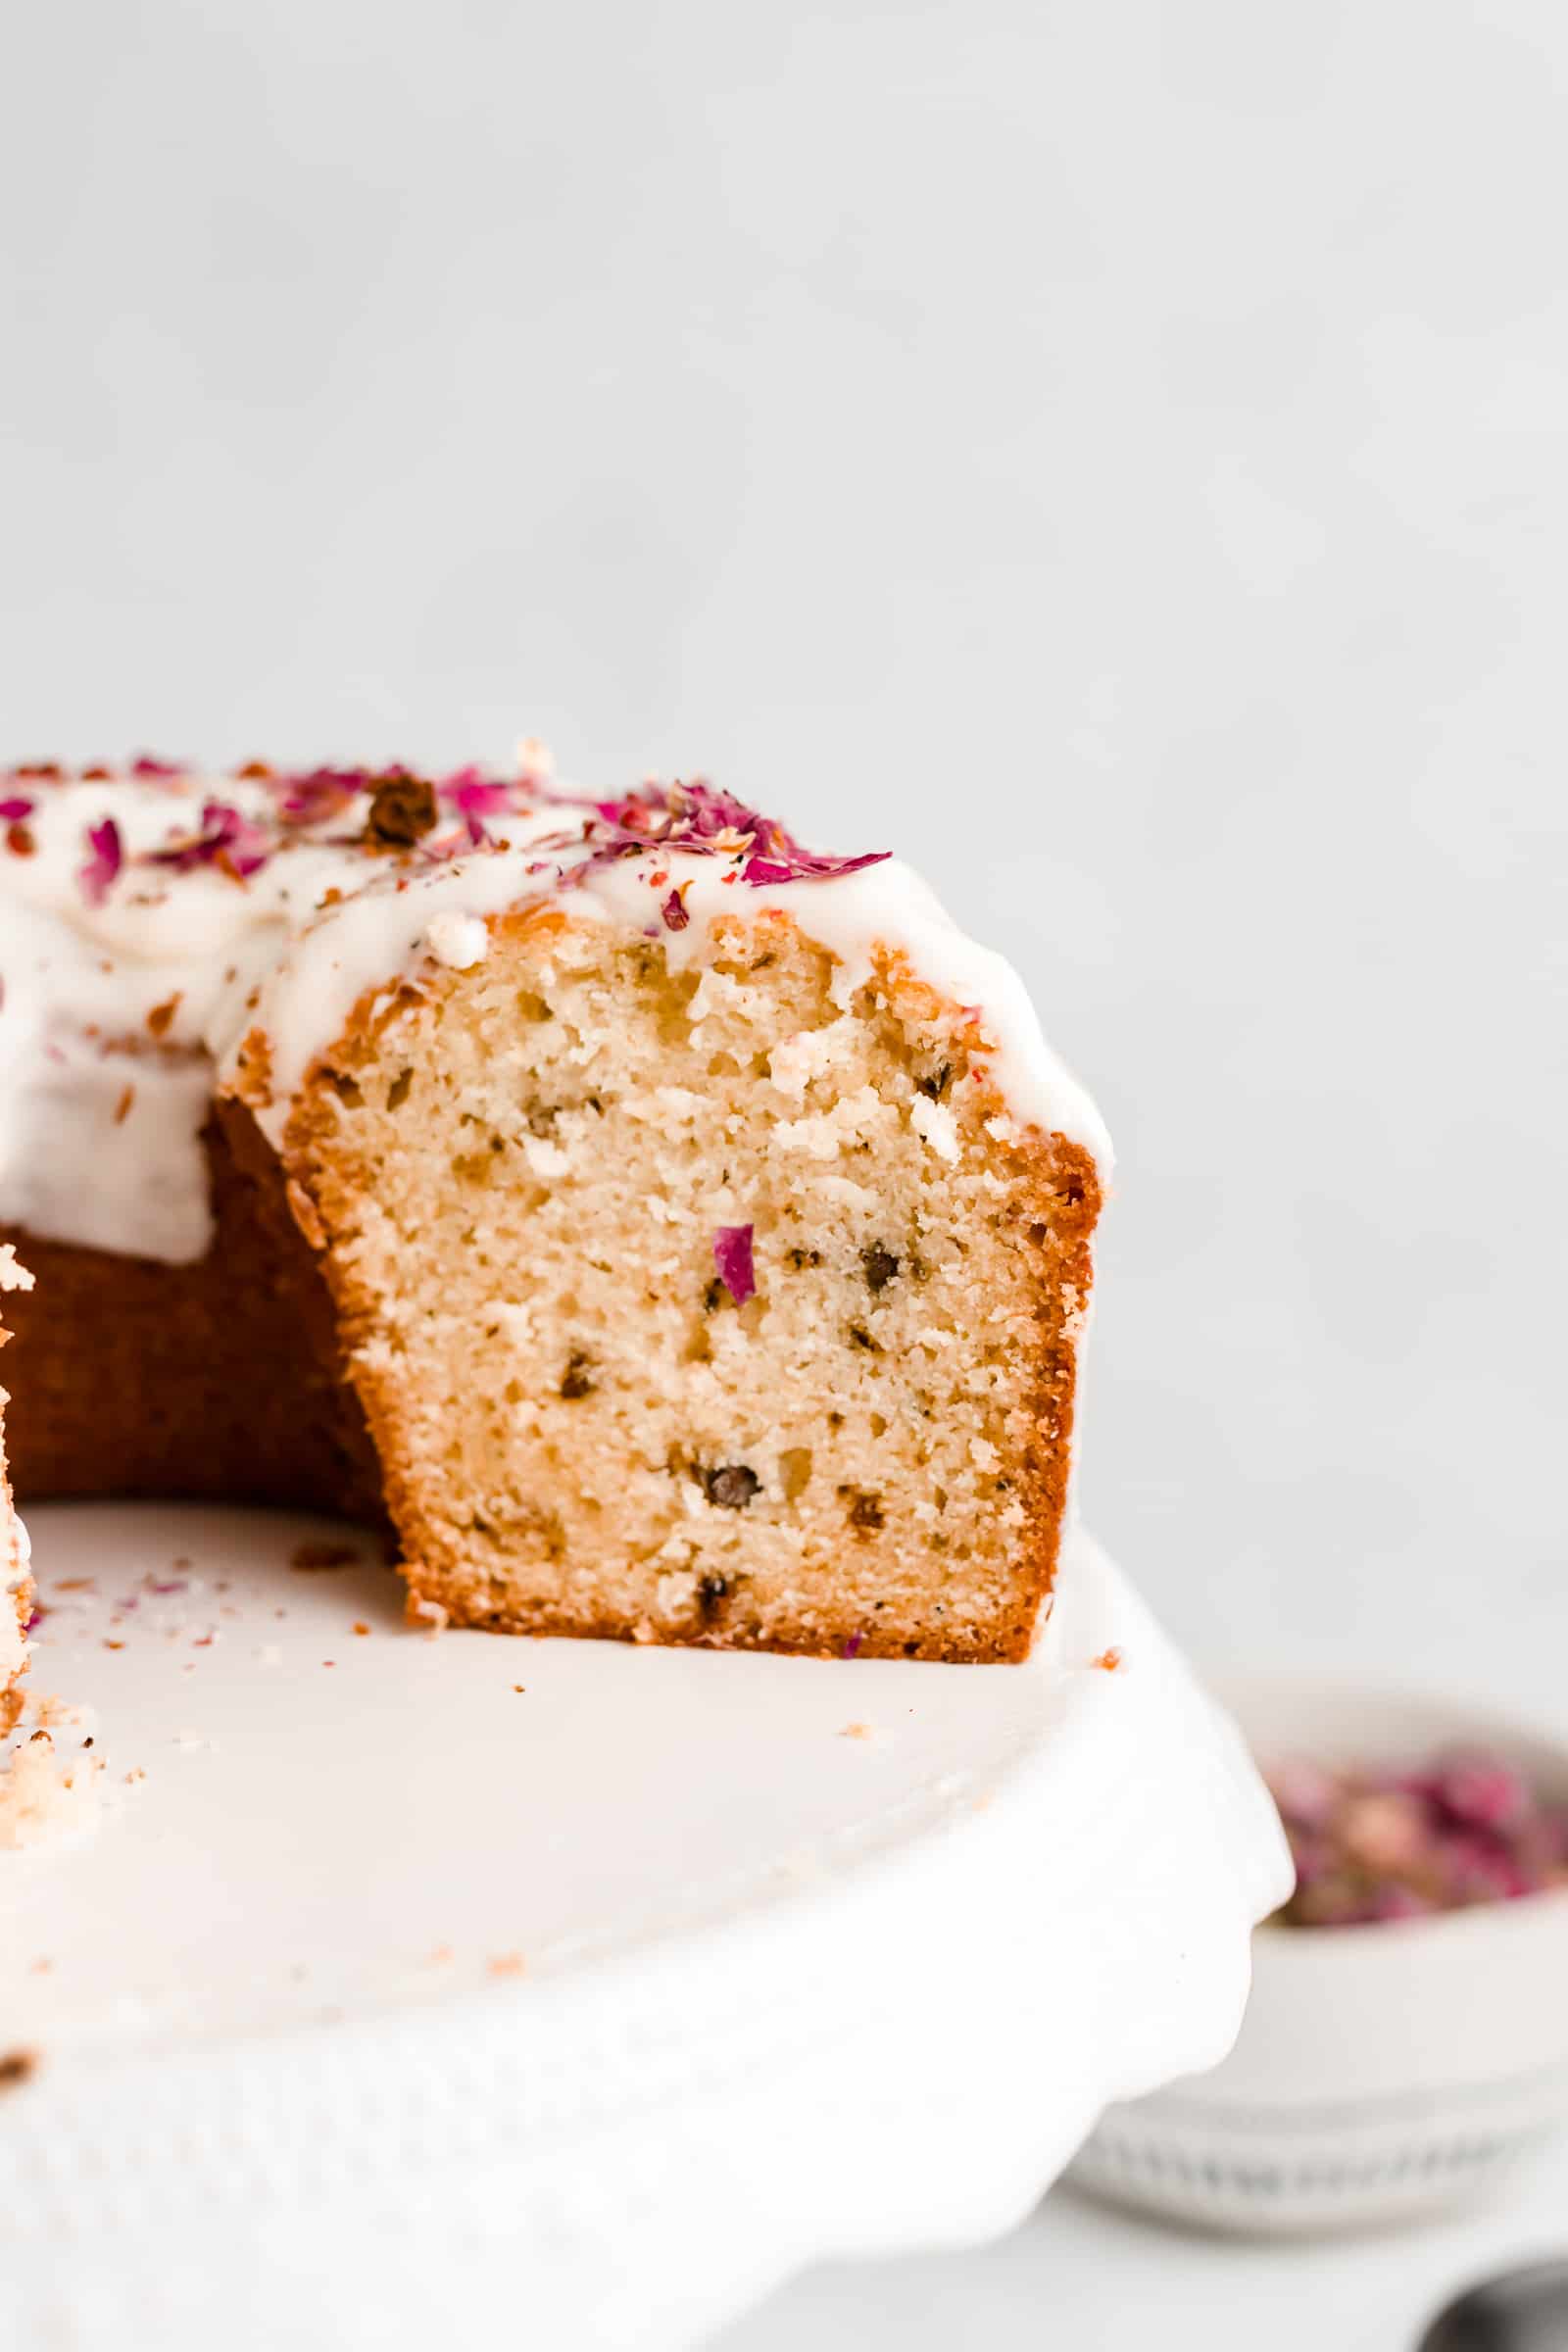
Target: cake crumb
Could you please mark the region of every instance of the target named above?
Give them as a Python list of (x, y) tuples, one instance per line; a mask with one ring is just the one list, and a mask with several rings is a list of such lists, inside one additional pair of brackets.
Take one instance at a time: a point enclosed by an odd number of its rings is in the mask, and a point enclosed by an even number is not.
[(36, 2073), (39, 2063), (36, 2052), (26, 2049), (15, 2049), (0, 2055), (0, 2092), (21, 2086)]
[(1115, 1672), (1121, 1669), (1123, 1662), (1123, 1653), (1119, 1646), (1111, 1645), (1096, 1657), (1092, 1662), (1092, 1667), (1108, 1672)]
[[(73, 1708), (54, 1698), (36, 1696), (20, 1720), (22, 1729), (0, 1746), (0, 1849), (52, 1847), (96, 1827), (104, 1809), (104, 1761), (93, 1748), (93, 1718), (86, 1708)], [(68, 1745), (63, 1736), (70, 1731), (84, 1734), (80, 1742)]]
[(513, 1951), (492, 1956), (487, 1963), (488, 1973), (497, 1977), (516, 1977), (525, 1974), (524, 1957), (520, 1951)]
[(910, 1124), (928, 1146), (947, 1163), (956, 1164), (960, 1157), (960, 1145), (957, 1127), (953, 1112), (944, 1104), (917, 1094), (909, 1107)]

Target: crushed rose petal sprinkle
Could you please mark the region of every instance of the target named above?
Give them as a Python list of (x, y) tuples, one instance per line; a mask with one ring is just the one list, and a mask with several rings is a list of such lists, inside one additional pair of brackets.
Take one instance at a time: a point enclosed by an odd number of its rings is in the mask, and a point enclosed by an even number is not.
[(206, 864), (228, 864), (241, 879), (261, 869), (270, 854), (271, 845), (268, 834), (231, 806), (210, 799), (203, 804), (199, 832), (193, 837), (149, 854), (150, 861), (185, 872)]
[(101, 906), (122, 868), (123, 854), (120, 829), (115, 819), (111, 817), (85, 829), (90, 853), (89, 860), (79, 869), (79, 878), (84, 895), (90, 905)]
[(756, 1293), (753, 1249), (754, 1225), (748, 1224), (743, 1226), (721, 1227), (715, 1230), (712, 1244), (714, 1262), (719, 1278), (728, 1290), (736, 1305), (744, 1305)]
[(1297, 1888), (1275, 1920), (1286, 1926), (1348, 1926), (1403, 1920), (1568, 1887), (1568, 1801), (1547, 1797), (1511, 1765), (1485, 1750), (1454, 1750), (1412, 1768), (1329, 1767), (1298, 1756), (1271, 1765), (1266, 1776), (1286, 1829), (1297, 1869)]
[[(705, 782), (648, 783), (617, 799), (594, 800), (559, 791), (536, 766), (510, 778), (493, 777), (470, 765), (434, 779), (402, 765), (274, 771), (252, 760), (236, 772), (263, 796), (256, 815), (217, 796), (205, 799), (195, 830), (174, 831), (159, 846), (126, 853), (113, 816), (86, 828), (91, 857), (78, 874), (87, 903), (98, 906), (126, 864), (183, 873), (210, 867), (241, 885), (278, 854), (307, 837), (347, 845), (358, 841), (353, 805), (391, 778), (428, 785), (455, 823), (407, 847), (404, 856), (418, 865), (508, 848), (505, 818), (559, 808), (562, 829), (539, 840), (529, 873), (555, 871), (554, 888), (571, 890), (604, 865), (654, 851), (725, 860), (719, 880), (763, 889), (841, 878), (885, 861), (887, 851), (841, 858), (808, 851), (783, 825)], [(0, 822), (15, 828), (9, 845), (21, 855), (32, 848), (25, 824), (50, 787), (73, 780), (64, 768), (33, 765), (0, 772), (0, 787), (28, 785), (0, 797)], [(193, 781), (192, 769), (144, 755), (118, 772), (135, 779), (174, 787)], [(660, 902), (664, 926), (675, 932), (687, 926), (686, 882)], [(113, 781), (115, 771), (97, 765), (77, 771), (80, 778)], [(341, 820), (348, 830), (323, 832)]]

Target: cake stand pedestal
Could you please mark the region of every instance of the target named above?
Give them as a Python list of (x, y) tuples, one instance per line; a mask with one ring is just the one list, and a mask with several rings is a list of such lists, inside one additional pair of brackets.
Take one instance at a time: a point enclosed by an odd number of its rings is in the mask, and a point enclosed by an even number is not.
[(804, 1661), (406, 1631), (396, 1582), (360, 1538), (352, 1561), (320, 1564), (344, 1530), (270, 1515), (191, 1507), (51, 1506), (31, 1514), (44, 1620), (34, 1683), (93, 1706), (111, 1809), (91, 1838), (67, 1850), (0, 1855), (0, 2050), (33, 2062), (0, 2098), (0, 2269), (9, 2341), (44, 2352), (385, 2352), (507, 2339), (556, 2352), (691, 2344), (810, 2260), (975, 2242), (1009, 2228), (1059, 2171), (1102, 2106), (1217, 2060), (1235, 2033), (1247, 1989), (1250, 1928), (1289, 1885), (1279, 1828), (1246, 1754), (1116, 1570), (1082, 1533), (1067, 1545), (1054, 1617), (1030, 1663), (1013, 1669)]

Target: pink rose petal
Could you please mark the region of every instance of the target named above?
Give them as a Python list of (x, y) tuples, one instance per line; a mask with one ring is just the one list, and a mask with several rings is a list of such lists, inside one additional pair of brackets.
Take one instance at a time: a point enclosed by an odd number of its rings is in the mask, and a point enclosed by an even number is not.
[(113, 816), (87, 828), (87, 840), (92, 854), (88, 860), (78, 871), (78, 880), (89, 905), (96, 906), (104, 902), (123, 863), (123, 851), (119, 826)]
[(756, 1292), (753, 1253), (754, 1226), (748, 1224), (744, 1226), (717, 1228), (713, 1240), (713, 1255), (718, 1274), (737, 1305), (743, 1305)]

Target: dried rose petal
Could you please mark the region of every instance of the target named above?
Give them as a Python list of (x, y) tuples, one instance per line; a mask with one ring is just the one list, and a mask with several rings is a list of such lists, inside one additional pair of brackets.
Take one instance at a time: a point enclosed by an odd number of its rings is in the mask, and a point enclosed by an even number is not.
[(788, 862), (753, 857), (743, 870), (743, 879), (754, 887), (764, 887), (803, 880), (819, 880), (840, 878), (886, 860), (892, 853), (872, 853), (851, 858), (820, 857), (797, 851)]
[(22, 822), (32, 814), (35, 805), (32, 799), (23, 796), (12, 796), (0, 801), (0, 822)]
[(1381, 1889), (1371, 1900), (1370, 1915), (1376, 1921), (1389, 1922), (1430, 1915), (1436, 1906), (1427, 1897), (1405, 1886), (1395, 1884)]
[(1471, 1751), (1446, 1758), (1435, 1777), (1435, 1792), (1446, 1811), (1454, 1821), (1485, 1830), (1502, 1830), (1517, 1824), (1529, 1810), (1531, 1800), (1527, 1785), (1516, 1771), (1494, 1758)]
[(123, 851), (119, 826), (113, 816), (85, 829), (92, 857), (78, 871), (78, 879), (88, 903), (95, 906), (102, 904), (123, 864)]
[(1344, 1808), (1338, 1831), (1346, 1850), (1352, 1859), (1373, 1873), (1396, 1873), (1413, 1869), (1421, 1859), (1429, 1838), (1424, 1812), (1415, 1798), (1390, 1793), (1369, 1793), (1352, 1798)]
[(459, 770), (440, 787), (442, 797), (466, 817), (481, 817), (508, 811), (513, 806), (513, 788), (508, 782), (485, 778), (477, 768)]
[(737, 1305), (743, 1305), (756, 1292), (753, 1252), (754, 1225), (748, 1224), (743, 1226), (717, 1228), (713, 1240), (713, 1256), (718, 1275)]
[(1481, 1837), (1457, 1836), (1441, 1840), (1438, 1850), (1444, 1892), (1449, 1904), (1467, 1904), (1511, 1898), (1529, 1890), (1525, 1878), (1509, 1855)]
[(200, 832), (195, 836), (149, 854), (150, 862), (166, 865), (182, 872), (214, 864), (244, 879), (264, 865), (271, 853), (272, 844), (267, 833), (232, 806), (209, 799), (202, 808)]
[(307, 827), (330, 820), (343, 813), (366, 783), (366, 771), (320, 768), (281, 779), (278, 812), (282, 821), (289, 826)]
[(1287, 1924), (1324, 1926), (1397, 1920), (1542, 1892), (1568, 1883), (1568, 1816), (1558, 1800), (1544, 1800), (1516, 1768), (1488, 1752), (1454, 1751), (1424, 1767), (1326, 1768), (1292, 1760), (1269, 1775), (1297, 1860), (1298, 1889), (1279, 1917)]
[(589, 809), (599, 825), (590, 862), (653, 845), (686, 854), (742, 857), (741, 878), (755, 887), (835, 878), (882, 861), (890, 853), (872, 853), (851, 858), (822, 856), (806, 850), (782, 825), (707, 784), (649, 785), (619, 800), (583, 800), (563, 793), (550, 796), (562, 804)]
[(1339, 1800), (1339, 1786), (1333, 1774), (1307, 1759), (1296, 1758), (1282, 1764), (1270, 1773), (1270, 1788), (1280, 1812), (1287, 1822), (1308, 1829), (1319, 1829), (1329, 1821)]
[(664, 925), (671, 931), (678, 931), (687, 927), (691, 919), (685, 906), (681, 890), (677, 888), (670, 891), (666, 899), (662, 903), (661, 911)]

